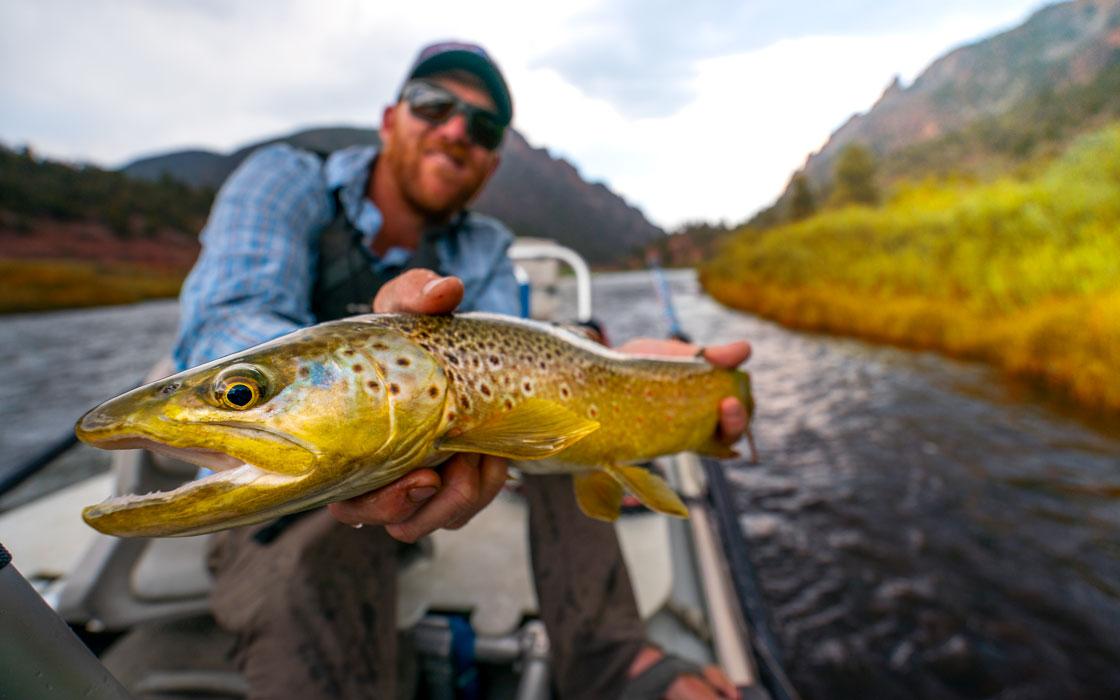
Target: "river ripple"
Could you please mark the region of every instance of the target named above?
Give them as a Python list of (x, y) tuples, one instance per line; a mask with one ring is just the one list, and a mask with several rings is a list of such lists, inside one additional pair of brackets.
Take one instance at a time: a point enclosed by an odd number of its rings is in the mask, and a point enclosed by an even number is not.
[[(1120, 692), (1120, 438), (1089, 428), (1040, 404), (1021, 401), (998, 374), (978, 365), (842, 339), (791, 332), (750, 316), (726, 310), (700, 294), (692, 273), (669, 274), (684, 329), (706, 344), (747, 337), (756, 348), (750, 368), (759, 406), (755, 428), (762, 464), (728, 464), (741, 520), (793, 681), (808, 698), (1112, 698)], [(108, 309), (8, 317), (0, 325), (0, 355), (8, 383), (0, 401), (1, 470), (67, 429), (82, 410), (120, 391), (168, 349), (175, 324), (175, 305), (166, 302)], [(665, 325), (646, 274), (597, 275), (596, 308), (616, 343), (640, 335), (664, 335)], [(86, 471), (102, 468), (90, 453), (74, 452)]]

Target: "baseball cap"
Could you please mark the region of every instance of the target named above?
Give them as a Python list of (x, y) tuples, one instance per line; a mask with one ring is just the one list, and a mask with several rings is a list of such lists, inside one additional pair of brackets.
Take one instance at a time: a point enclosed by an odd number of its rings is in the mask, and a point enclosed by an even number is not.
[(507, 85), (497, 65), (483, 48), (475, 44), (456, 41), (444, 41), (431, 44), (422, 49), (406, 76), (405, 82), (452, 70), (464, 70), (476, 76), (483, 82), (495, 103), (500, 118), (506, 126), (511, 122), (513, 114), (512, 99)]

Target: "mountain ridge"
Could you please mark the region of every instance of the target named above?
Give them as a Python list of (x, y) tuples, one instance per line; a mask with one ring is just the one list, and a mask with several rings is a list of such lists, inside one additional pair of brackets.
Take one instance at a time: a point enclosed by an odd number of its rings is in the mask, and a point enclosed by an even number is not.
[[(907, 87), (896, 77), (866, 112), (854, 114), (836, 129), (820, 149), (810, 154), (797, 173), (804, 173), (816, 191), (827, 191), (835, 160), (846, 145), (857, 143), (865, 145), (878, 157), (953, 133), (981, 119), (1001, 115), (1043, 91), (1057, 92), (1088, 83), (1108, 67), (1120, 61), (1120, 0), (1079, 0), (1044, 6), (1015, 28), (957, 47), (936, 59)], [(777, 202), (787, 202), (792, 188), (788, 185)]]
[[(562, 158), (555, 158), (544, 148), (534, 147), (519, 133), (511, 128), (502, 147), (502, 163), (472, 208), (500, 219), (518, 235), (553, 239), (578, 251), (594, 265), (621, 264), (631, 253), (661, 238), (665, 232), (647, 220), (643, 212), (603, 184), (584, 181), (575, 165)], [(309, 128), (251, 143), (226, 154), (198, 149), (188, 149), (141, 157), (120, 169), (131, 177), (148, 180), (165, 177), (197, 187), (217, 187), (254, 149), (280, 142), (323, 153), (354, 145), (374, 145), (379, 143), (376, 129), (340, 126)]]

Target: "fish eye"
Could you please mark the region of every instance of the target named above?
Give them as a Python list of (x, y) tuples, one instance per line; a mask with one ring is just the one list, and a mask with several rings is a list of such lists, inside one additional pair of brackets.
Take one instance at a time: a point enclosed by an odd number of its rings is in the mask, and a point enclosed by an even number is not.
[(233, 366), (219, 376), (214, 385), (214, 392), (218, 405), (235, 410), (247, 410), (257, 405), (264, 397), (266, 384), (263, 376), (257, 371), (250, 367), (242, 366)]
[(256, 387), (245, 382), (231, 382), (227, 387), (223, 395), (223, 403), (232, 408), (240, 410), (244, 410), (255, 404), (259, 396), (259, 393)]

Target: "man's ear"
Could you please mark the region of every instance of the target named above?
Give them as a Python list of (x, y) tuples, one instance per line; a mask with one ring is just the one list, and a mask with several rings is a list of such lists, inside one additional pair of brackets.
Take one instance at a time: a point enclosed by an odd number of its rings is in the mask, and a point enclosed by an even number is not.
[(391, 135), (396, 119), (396, 110), (399, 105), (389, 105), (384, 108), (382, 116), (379, 134), (383, 144), (386, 140), (387, 136)]
[(501, 160), (501, 155), (495, 154), (486, 176), (486, 182), (492, 176), (500, 164)]

